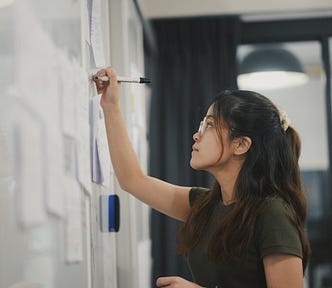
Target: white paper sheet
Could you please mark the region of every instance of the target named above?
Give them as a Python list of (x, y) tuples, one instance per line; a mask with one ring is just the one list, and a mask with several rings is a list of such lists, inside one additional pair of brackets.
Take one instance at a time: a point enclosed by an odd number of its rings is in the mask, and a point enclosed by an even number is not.
[(150, 285), (151, 273), (152, 261), (151, 257), (149, 257), (151, 254), (151, 240), (149, 239), (145, 239), (147, 240), (140, 241), (137, 246), (138, 259), (138, 263), (137, 267), (138, 267), (139, 282), (137, 286), (140, 287), (149, 287)]
[(85, 70), (77, 66), (77, 73), (76, 71), (77, 79), (76, 85), (77, 97), (77, 129), (79, 132), (77, 136), (77, 176), (79, 181), (84, 187), (86, 192), (90, 194), (92, 193), (91, 182), (90, 145), (90, 137), (89, 114), (89, 92), (88, 75)]
[(85, 208), (85, 221), (84, 225), (86, 234), (85, 236), (86, 240), (86, 248), (85, 246), (86, 252), (86, 258), (87, 284), (87, 288), (92, 288), (92, 263), (91, 265), (92, 258), (91, 254), (92, 248), (91, 250), (92, 245), (91, 240), (91, 232), (92, 234), (91, 227), (92, 225), (91, 220), (90, 199), (86, 196), (84, 200)]
[(71, 137), (75, 139), (77, 131), (76, 121), (77, 117), (76, 105), (77, 101), (76, 99), (77, 95), (77, 91), (75, 91), (75, 84), (74, 82), (76, 78), (75, 71), (73, 67), (73, 62), (69, 60), (68, 56), (63, 52), (59, 55), (60, 71), (60, 75), (61, 79), (60, 82), (62, 87), (62, 91), (60, 93), (61, 100), (62, 130), (66, 135)]
[(92, 176), (93, 182), (109, 187), (113, 183), (110, 178), (113, 171), (110, 158), (107, 138), (103, 112), (100, 106), (100, 95), (99, 95), (92, 98), (90, 105), (91, 105), (91, 124), (92, 158)]
[(21, 260), (23, 260), (22, 266), (23, 270), (24, 280), (29, 280), (32, 282), (36, 282), (40, 283), (40, 286), (34, 286), (37, 287), (46, 287), (51, 288), (55, 287), (56, 279), (55, 270), (55, 262), (52, 253), (55, 247), (53, 226), (46, 223), (40, 226), (29, 229), (25, 235), (28, 251), (27, 256)]
[[(24, 261), (23, 266), (24, 279), (32, 282), (27, 282), (23, 285), (21, 282), (20, 286), (13, 286), (16, 288), (40, 288), (44, 287), (53, 288), (55, 287), (56, 279), (54, 261), (50, 255), (38, 254), (39, 255), (34, 255)], [(38, 279), (38, 282), (35, 280)]]
[[(49, 121), (55, 119), (57, 115), (55, 115), (50, 119), (49, 109), (53, 104), (55, 94), (57, 94), (56, 89), (56, 85), (52, 75), (49, 74), (53, 72), (53, 64), (55, 60), (56, 48), (49, 35), (43, 30), (43, 26), (31, 13), (29, 5), (24, 1), (19, 5), (15, 5), (16, 9), (16, 18), (17, 23), (15, 32), (15, 36), (16, 66), (15, 72), (16, 78), (16, 82), (19, 92), (17, 96), (30, 107), (32, 107), (42, 117), (44, 121)], [(30, 36), (33, 35), (33, 42)]]
[(83, 238), (82, 221), (82, 213), (81, 190), (79, 185), (75, 179), (69, 176), (65, 176), (65, 201), (66, 209), (65, 232), (65, 236), (66, 252), (65, 258), (68, 263), (79, 262), (83, 260), (83, 243), (82, 236)]
[(43, 162), (44, 153), (43, 144), (44, 144), (43, 139), (45, 135), (42, 134), (41, 124), (28, 113), (25, 109), (22, 108), (17, 111), (18, 115), (16, 124), (14, 141), (16, 150), (14, 152), (16, 156), (14, 167), (16, 175), (15, 175), (17, 194), (17, 207), (18, 219), (21, 224), (26, 227), (32, 226), (43, 223), (46, 219), (46, 216), (44, 204), (44, 180), (45, 178)]
[(101, 67), (106, 65), (104, 50), (103, 45), (103, 38), (101, 22), (102, 17), (101, 16), (101, 0), (92, 0), (92, 6), (91, 27), (91, 41), (93, 52), (96, 67)]
[(49, 68), (44, 75), (47, 95), (43, 96), (49, 99), (44, 108), (43, 125), (46, 136), (46, 153), (44, 158), (45, 164), (45, 179), (46, 185), (45, 189), (47, 210), (52, 213), (60, 217), (64, 217), (64, 199), (63, 195), (64, 179), (64, 160), (63, 137), (61, 129), (60, 110), (60, 100), (63, 93), (62, 72), (62, 62), (58, 60), (64, 55), (63, 51), (57, 50), (53, 57), (49, 61)]
[(98, 116), (97, 137), (97, 147), (100, 165), (101, 175), (102, 182), (100, 183), (105, 186), (109, 187), (110, 183), (111, 165), (111, 162), (109, 152), (105, 123), (103, 111), (100, 108), (99, 118)]
[[(17, 30), (15, 34), (15, 39), (17, 54), (17, 80), (18, 92), (16, 97), (19, 98), (21, 104), (27, 108), (31, 114), (36, 115), (36, 120), (41, 126), (44, 140), (41, 148), (45, 151), (42, 158), (43, 164), (43, 177), (39, 179), (34, 179), (35, 182), (43, 183), (44, 194), (48, 211), (57, 215), (63, 216), (63, 201), (61, 185), (62, 181), (61, 176), (63, 165), (61, 161), (63, 157), (61, 146), (60, 121), (59, 111), (60, 107), (59, 97), (63, 84), (60, 80), (60, 75), (62, 75), (61, 64), (58, 60), (60, 53), (56, 48), (48, 33), (44, 31), (42, 26), (31, 13), (27, 4), (21, 3), (23, 5), (17, 5)], [(31, 42), (31, 35), (35, 39)]]
[(92, 180), (94, 183), (101, 184), (102, 182), (101, 174), (101, 170), (97, 146), (97, 138), (100, 110), (100, 96), (94, 96), (90, 101), (90, 117), (91, 139), (91, 154), (92, 152), (91, 158), (92, 164), (91, 162), (92, 172)]
[(83, 33), (82, 34), (84, 38), (82, 39), (88, 44), (92, 43), (91, 42), (90, 36), (91, 24), (91, 20), (90, 22), (91, 16), (92, 10), (91, 1), (86, 0), (82, 0), (81, 9), (81, 13), (82, 17), (81, 17)]
[[(1, 150), (0, 157), (0, 180), (4, 178), (10, 178), (12, 173), (12, 158), (10, 146), (11, 146), (10, 139), (11, 136), (12, 138), (12, 127), (10, 127), (8, 119), (4, 118), (1, 119), (0, 128), (0, 152)], [(0, 106), (0, 115), (4, 115), (4, 113), (6, 113), (5, 109), (9, 109), (7, 104), (2, 102), (0, 104), (4, 106)]]
[(54, 128), (51, 133), (48, 129), (46, 144), (46, 154), (43, 160), (45, 161), (45, 179), (46, 185), (45, 189), (46, 199), (46, 206), (48, 211), (53, 214), (59, 217), (63, 217), (65, 212), (64, 209), (64, 158), (63, 141), (62, 134)]

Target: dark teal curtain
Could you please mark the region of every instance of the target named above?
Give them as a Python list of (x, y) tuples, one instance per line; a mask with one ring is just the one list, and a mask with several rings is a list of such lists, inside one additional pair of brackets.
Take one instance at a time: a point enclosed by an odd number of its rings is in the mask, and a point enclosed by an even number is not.
[[(205, 173), (192, 170), (189, 164), (193, 140), (192, 136), (215, 96), (220, 90), (236, 88), (236, 48), (240, 40), (240, 21), (237, 16), (223, 17), (168, 19), (155, 20), (151, 22), (157, 49), (155, 54), (146, 55), (146, 71), (152, 79), (152, 91), (149, 134), (150, 154), (149, 173), (153, 176), (179, 185), (198, 186), (211, 186), (212, 179)], [(191, 276), (184, 258), (176, 254), (176, 234), (180, 223), (152, 210), (151, 219), (151, 226), (153, 269), (152, 287), (155, 287), (155, 281), (158, 276), (177, 275), (190, 280)]]

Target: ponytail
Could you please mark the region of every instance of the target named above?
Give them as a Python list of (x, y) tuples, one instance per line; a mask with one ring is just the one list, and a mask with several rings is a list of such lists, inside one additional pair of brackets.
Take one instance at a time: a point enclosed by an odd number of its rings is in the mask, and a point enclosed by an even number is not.
[[(307, 213), (307, 202), (302, 187), (301, 190), (295, 189), (289, 194), (291, 199), (292, 206), (295, 211), (294, 215), (297, 223), (297, 228), (300, 235), (300, 239), (302, 244), (303, 254), (303, 271), (305, 271), (310, 253), (310, 245), (305, 233), (304, 227), (306, 219)], [(293, 127), (289, 126), (285, 132), (290, 146), (293, 157), (294, 165), (299, 171), (292, 176), (293, 180), (298, 186), (302, 186), (301, 182), (300, 169), (298, 163), (301, 151), (301, 141), (298, 133)]]
[(295, 129), (293, 127), (289, 126), (285, 132), (287, 137), (292, 151), (295, 158), (294, 159), (297, 163), (298, 161), (300, 156), (301, 150), (301, 141), (299, 135)]

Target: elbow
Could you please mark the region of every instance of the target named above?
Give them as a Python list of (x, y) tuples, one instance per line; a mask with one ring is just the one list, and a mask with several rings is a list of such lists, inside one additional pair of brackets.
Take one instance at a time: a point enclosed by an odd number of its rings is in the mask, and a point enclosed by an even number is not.
[(135, 194), (134, 193), (138, 188), (142, 182), (142, 178), (143, 179), (145, 175), (143, 174), (139, 174), (137, 175), (133, 175), (129, 177), (128, 176), (121, 179), (118, 179), (119, 184), (121, 189), (131, 194)]
[(117, 177), (118, 183), (122, 191), (123, 190), (127, 192), (131, 191), (130, 190), (131, 184), (129, 179), (127, 178), (121, 178)]
[(127, 182), (126, 181), (122, 181), (120, 182), (119, 180), (119, 185), (121, 189), (122, 190), (128, 192), (129, 192), (130, 188)]

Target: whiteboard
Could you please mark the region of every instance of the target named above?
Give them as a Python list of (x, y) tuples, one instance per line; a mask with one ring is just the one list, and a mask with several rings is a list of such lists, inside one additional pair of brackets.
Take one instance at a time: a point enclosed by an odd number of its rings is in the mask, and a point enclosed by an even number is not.
[[(107, 144), (102, 129), (103, 119), (92, 119), (92, 103), (96, 101), (96, 91), (88, 79), (91, 74), (101, 67), (116, 65), (121, 72), (142, 73), (143, 65), (142, 31), (138, 20), (135, 33), (129, 31), (128, 24), (135, 13), (132, 1), (70, 0), (17, 0), (0, 9), (0, 75), (1, 93), (0, 102), (0, 287), (88, 287), (128, 287), (126, 283), (139, 283), (137, 287), (148, 287), (150, 282), (148, 264), (143, 272), (138, 263), (149, 263), (149, 249), (148, 208), (139, 203), (119, 188), (106, 153), (102, 158), (103, 174), (102, 181), (93, 180), (93, 132), (98, 136), (99, 146)], [(124, 92), (130, 95), (123, 105), (129, 131), (144, 169), (146, 169), (147, 150), (146, 134), (144, 89), (125, 88)], [(120, 234), (101, 232), (100, 226), (101, 222), (99, 196), (119, 193), (123, 211), (132, 208), (128, 215), (122, 214)], [(111, 38), (119, 32), (122, 36), (121, 40), (112, 45)], [(135, 47), (119, 50), (119, 45), (126, 47), (129, 43)], [(111, 14), (116, 14), (118, 18), (111, 19)], [(96, 106), (96, 116), (101, 114)], [(130, 255), (120, 254), (130, 250)]]

